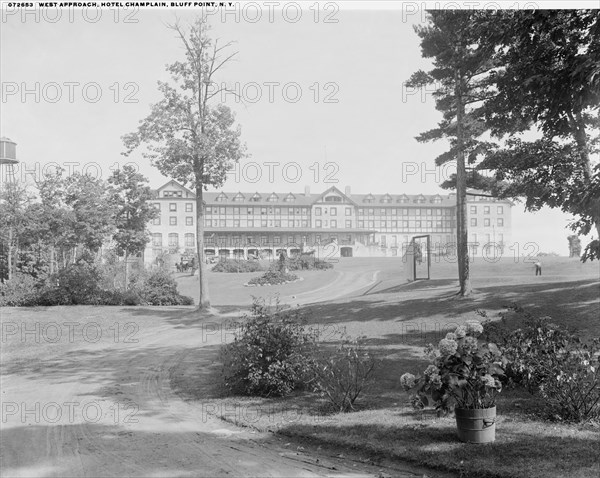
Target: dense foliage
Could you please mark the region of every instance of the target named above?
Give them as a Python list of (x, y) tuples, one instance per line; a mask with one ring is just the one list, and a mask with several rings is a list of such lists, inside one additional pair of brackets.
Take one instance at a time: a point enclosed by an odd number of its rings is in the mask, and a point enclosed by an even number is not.
[(551, 10), (527, 9), (475, 10), (431, 10), (426, 25), (416, 27), (424, 57), (434, 59), (434, 67), (430, 72), (416, 72), (407, 83), (409, 87), (434, 86), (436, 106), (444, 115), (437, 128), (421, 134), (417, 139), (421, 141), (450, 139), (450, 149), (435, 159), (438, 165), (451, 160), (457, 160), (457, 175), (444, 182), (441, 187), (457, 188), (458, 198), (465, 185), (465, 172), (461, 170), (464, 156), (474, 169), (466, 178), (469, 187), (486, 191), (495, 197), (523, 200), (526, 210), (536, 211), (543, 207), (558, 208), (575, 218), (570, 228), (581, 236), (596, 231), (596, 237), (585, 248), (581, 260), (600, 258), (600, 166), (594, 158), (600, 149), (600, 11), (591, 9)]
[(193, 300), (189, 297), (180, 295), (175, 281), (169, 273), (160, 269), (152, 272), (141, 271), (134, 275), (130, 282), (131, 288), (127, 291), (115, 287), (112, 278), (114, 271), (110, 266), (96, 263), (91, 256), (86, 256), (42, 280), (37, 280), (28, 274), (16, 273), (12, 279), (0, 284), (0, 306), (40, 306), (75, 305), (193, 305)]
[(290, 271), (303, 270), (327, 270), (333, 268), (333, 264), (331, 262), (325, 261), (315, 257), (313, 254), (301, 254), (296, 257), (289, 259), (285, 261), (285, 265)]
[(265, 397), (285, 396), (296, 390), (305, 389), (317, 393), (327, 401), (332, 410), (345, 412), (353, 410), (356, 401), (372, 377), (375, 361), (367, 351), (361, 339), (354, 339), (339, 333), (339, 343), (336, 347), (323, 341), (318, 327), (308, 327), (302, 311), (282, 308), (278, 302), (273, 306), (266, 305), (263, 298), (255, 298), (250, 315), (244, 316), (236, 333), (234, 341), (221, 347), (220, 357), (223, 364), (222, 376), (224, 387), (229, 393)]
[(552, 323), (550, 317), (535, 318), (518, 307), (514, 310), (523, 326), (515, 330), (509, 329), (506, 325), (506, 319), (495, 327), (490, 327), (508, 360), (507, 376), (511, 383), (524, 388), (540, 399), (541, 411), (545, 416), (564, 420), (581, 421), (600, 418), (600, 339), (596, 337), (584, 342), (572, 331)]
[(266, 397), (287, 395), (294, 390), (300, 388), (309, 380), (311, 368), (311, 356), (316, 344), (317, 334), (313, 331), (305, 329), (303, 320), (297, 311), (285, 310), (277, 304), (273, 307), (266, 304), (263, 299), (255, 299), (249, 315), (244, 317), (233, 342), (222, 347), (220, 356), (223, 363), (223, 379), (225, 388), (231, 393)]
[(259, 261), (255, 260), (240, 260), (236, 259), (232, 260), (228, 259), (222, 259), (216, 263), (212, 269), (213, 272), (242, 273), (240, 272), (256, 272), (264, 270)]

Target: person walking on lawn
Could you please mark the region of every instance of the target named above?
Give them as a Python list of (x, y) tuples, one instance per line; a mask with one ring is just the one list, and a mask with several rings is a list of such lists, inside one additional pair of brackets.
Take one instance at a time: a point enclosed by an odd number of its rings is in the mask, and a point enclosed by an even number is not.
[(540, 260), (539, 259), (534, 263), (535, 269), (535, 274), (536, 276), (540, 275), (541, 277), (542, 273), (542, 265)]

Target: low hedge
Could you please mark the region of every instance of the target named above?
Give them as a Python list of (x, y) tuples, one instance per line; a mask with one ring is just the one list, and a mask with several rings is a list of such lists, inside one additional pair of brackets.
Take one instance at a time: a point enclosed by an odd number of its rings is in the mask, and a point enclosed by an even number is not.
[(222, 259), (212, 268), (213, 272), (239, 273), (246, 272), (254, 272), (263, 271), (264, 269), (258, 261), (240, 260)]

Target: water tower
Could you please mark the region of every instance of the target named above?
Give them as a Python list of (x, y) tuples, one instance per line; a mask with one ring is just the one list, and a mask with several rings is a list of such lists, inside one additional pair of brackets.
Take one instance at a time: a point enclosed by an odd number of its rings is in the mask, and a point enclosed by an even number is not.
[(16, 143), (5, 137), (1, 137), (0, 140), (0, 189), (3, 189), (5, 183), (15, 183), (16, 181), (14, 169), (14, 165), (18, 163), (16, 156)]

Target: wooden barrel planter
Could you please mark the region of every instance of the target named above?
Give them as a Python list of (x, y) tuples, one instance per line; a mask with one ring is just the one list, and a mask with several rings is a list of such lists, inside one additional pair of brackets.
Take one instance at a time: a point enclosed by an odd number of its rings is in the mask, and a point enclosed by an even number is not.
[(485, 409), (466, 409), (456, 408), (455, 413), (459, 439), (464, 442), (471, 443), (489, 443), (495, 440), (496, 406)]

